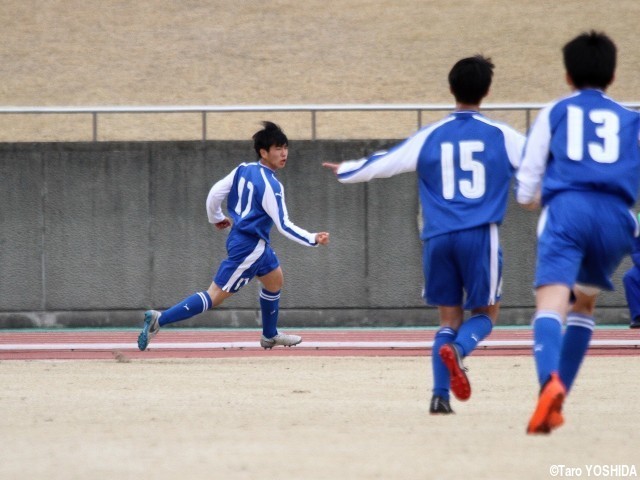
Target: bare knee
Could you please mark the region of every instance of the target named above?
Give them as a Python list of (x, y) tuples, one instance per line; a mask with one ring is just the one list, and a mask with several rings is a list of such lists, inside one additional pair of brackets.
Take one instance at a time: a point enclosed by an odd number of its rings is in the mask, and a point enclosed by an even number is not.
[(277, 292), (283, 289), (284, 281), (283, 270), (279, 267), (265, 275), (257, 278), (266, 290), (272, 292)]
[(212, 307), (216, 307), (221, 304), (222, 304), (225, 299), (233, 295), (233, 293), (224, 291), (214, 283), (212, 283), (207, 290), (207, 292), (211, 299)]
[(588, 316), (593, 316), (595, 312), (596, 302), (598, 294), (595, 290), (586, 290), (582, 288), (574, 288), (575, 301), (570, 309), (572, 312)]

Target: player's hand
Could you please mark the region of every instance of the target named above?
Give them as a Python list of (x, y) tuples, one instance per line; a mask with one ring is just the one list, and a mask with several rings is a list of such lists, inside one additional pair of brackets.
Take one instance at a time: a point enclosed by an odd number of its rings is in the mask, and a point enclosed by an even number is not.
[(333, 171), (333, 173), (337, 175), (338, 167), (339, 169), (340, 165), (339, 163), (335, 163), (326, 162), (322, 163), (322, 166), (329, 169)]
[(531, 202), (525, 204), (521, 204), (521, 206), (525, 209), (530, 211), (534, 211), (539, 209), (541, 205), (541, 193), (542, 192), (538, 191)]
[(531, 202), (526, 204), (521, 204), (521, 207), (529, 211), (535, 211), (539, 209), (540, 208), (540, 204), (536, 201), (535, 200)]
[(328, 232), (318, 232), (315, 237), (315, 239), (316, 243), (322, 245), (326, 245), (329, 243), (330, 235)]
[(219, 222), (214, 224), (217, 229), (222, 230), (227, 228), (231, 226), (231, 221), (227, 218), (225, 218), (225, 219)]

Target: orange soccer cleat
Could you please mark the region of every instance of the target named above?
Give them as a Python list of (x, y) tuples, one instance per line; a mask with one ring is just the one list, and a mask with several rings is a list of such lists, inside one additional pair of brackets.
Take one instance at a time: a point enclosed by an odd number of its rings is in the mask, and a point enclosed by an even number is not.
[(553, 372), (549, 379), (544, 385), (541, 390), (536, 408), (529, 422), (527, 429), (527, 434), (549, 434), (552, 430), (561, 426), (564, 422), (562, 411), (562, 405), (566, 396), (566, 389), (559, 378), (557, 373)]

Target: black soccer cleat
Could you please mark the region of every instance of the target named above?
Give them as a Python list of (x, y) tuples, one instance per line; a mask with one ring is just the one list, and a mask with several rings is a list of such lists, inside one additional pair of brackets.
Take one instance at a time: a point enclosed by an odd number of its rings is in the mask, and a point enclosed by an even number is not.
[(455, 413), (452, 409), (450, 405), (449, 400), (443, 397), (434, 395), (431, 400), (430, 406), (429, 413), (433, 415), (438, 414), (453, 414)]

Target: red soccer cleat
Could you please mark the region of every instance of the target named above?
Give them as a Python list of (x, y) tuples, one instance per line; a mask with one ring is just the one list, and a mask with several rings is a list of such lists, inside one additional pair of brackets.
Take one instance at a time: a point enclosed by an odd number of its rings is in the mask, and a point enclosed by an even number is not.
[(457, 347), (453, 344), (449, 343), (442, 346), (438, 352), (442, 361), (449, 371), (450, 375), (451, 387), (452, 392), (458, 400), (464, 401), (469, 399), (471, 395), (471, 387), (466, 374), (467, 369), (464, 366), (462, 362), (462, 357)]

